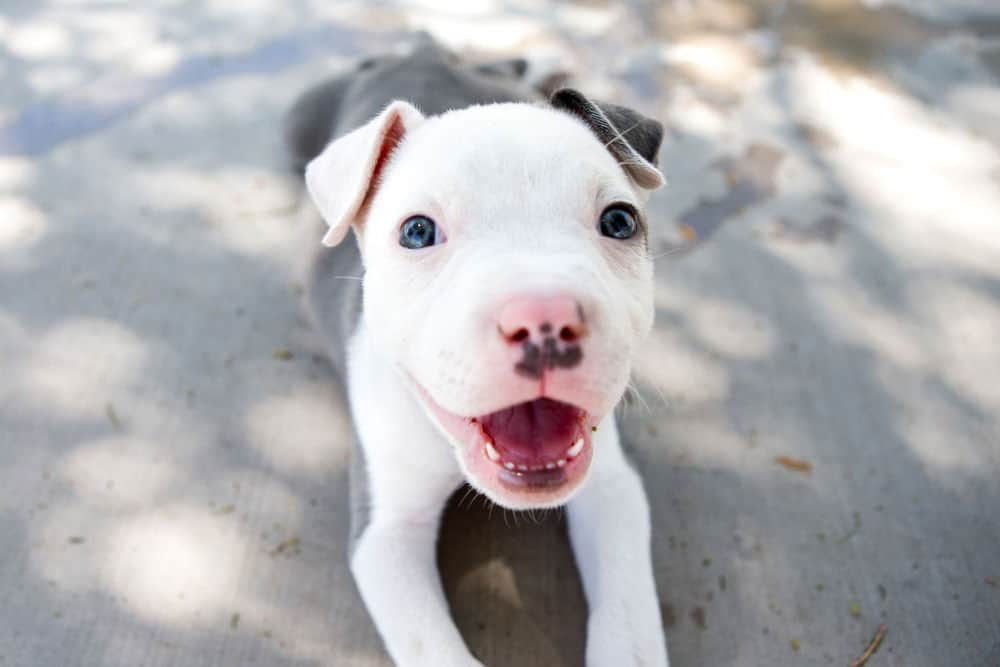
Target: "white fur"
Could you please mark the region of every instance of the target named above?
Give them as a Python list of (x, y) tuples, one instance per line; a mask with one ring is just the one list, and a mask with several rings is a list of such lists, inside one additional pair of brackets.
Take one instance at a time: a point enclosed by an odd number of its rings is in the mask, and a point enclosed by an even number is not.
[[(587, 664), (595, 667), (666, 666), (667, 658), (649, 552), (649, 512), (638, 475), (628, 466), (621, 452), (612, 411), (624, 391), (634, 350), (652, 325), (652, 267), (641, 241), (622, 243), (599, 235), (598, 218), (608, 204), (625, 201), (640, 209), (649, 194), (632, 181), (584, 123), (562, 112), (524, 104), (491, 105), (425, 118), (407, 103), (397, 102), (367, 125), (333, 143), (306, 170), (309, 190), (331, 228), (326, 240), (335, 244), (353, 223), (365, 263), (363, 320), (350, 345), (348, 383), (351, 408), (366, 458), (373, 512), (350, 563), (363, 598), (393, 659), (400, 665), (477, 666), (451, 620), (436, 569), (434, 549), (442, 505), (468, 474), (455, 443), (433, 423), (414, 387), (419, 384), (443, 407), (457, 415), (481, 415), (530, 398), (528, 384), (491, 362), (507, 353), (492, 315), (505, 299), (524, 294), (569, 294), (587, 307), (589, 335), (584, 365), (574, 371), (577, 382), (561, 390), (603, 422), (593, 440), (594, 457), (588, 478), (568, 506), (572, 542), (590, 606)], [(399, 225), (417, 213), (433, 217), (447, 238), (443, 244), (417, 252), (398, 245)], [(374, 181), (373, 174), (386, 136), (398, 144)], [(499, 502), (505, 500), (467, 480)]]
[(639, 476), (627, 463), (621, 448), (613, 413), (599, 429), (590, 479), (568, 505), (570, 537), (590, 611), (586, 656), (588, 666), (666, 666), (668, 662), (650, 554), (650, 530), (649, 509)]
[[(583, 301), (599, 304), (592, 327), (603, 327), (599, 345), (588, 348), (588, 363), (594, 365), (589, 409), (596, 414), (606, 413), (616, 404), (628, 379), (628, 350), (649, 331), (652, 321), (651, 264), (628, 246), (600, 236), (596, 224), (605, 205), (622, 199), (640, 206), (645, 198), (586, 127), (562, 113), (523, 104), (506, 104), (468, 109), (423, 121), (399, 148), (385, 173), (362, 230), (362, 253), (366, 262), (365, 316), (383, 349), (392, 351), (393, 361), (416, 376), (444, 407), (458, 414), (477, 415), (497, 410), (509, 401), (495, 391), (496, 369), (481, 360), (507, 344), (494, 334), (495, 324), (490, 315), (502, 300), (518, 293), (535, 291), (570, 292)], [(406, 216), (419, 212), (428, 213), (444, 230), (448, 242), (428, 253), (408, 252), (398, 246), (395, 231)]]

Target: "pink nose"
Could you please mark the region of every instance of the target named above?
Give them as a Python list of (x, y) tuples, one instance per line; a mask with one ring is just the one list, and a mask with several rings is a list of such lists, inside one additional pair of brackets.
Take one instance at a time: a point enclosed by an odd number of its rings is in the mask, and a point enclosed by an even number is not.
[(516, 345), (533, 338), (540, 340), (550, 337), (555, 337), (565, 342), (575, 342), (587, 334), (584, 310), (579, 302), (569, 296), (552, 296), (550, 297), (529, 297), (519, 298), (508, 302), (501, 308), (498, 319), (499, 333), (510, 343)]

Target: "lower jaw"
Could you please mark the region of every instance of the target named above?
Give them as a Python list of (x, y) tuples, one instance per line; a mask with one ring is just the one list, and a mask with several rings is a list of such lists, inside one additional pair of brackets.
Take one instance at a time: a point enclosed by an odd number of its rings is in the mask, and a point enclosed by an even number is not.
[(524, 472), (501, 469), (498, 474), (499, 481), (506, 487), (516, 490), (531, 490), (556, 489), (564, 485), (567, 481), (566, 473), (561, 469)]
[(587, 477), (593, 453), (592, 446), (588, 438), (584, 449), (574, 458), (561, 467), (550, 470), (531, 470), (527, 471), (509, 470), (488, 459), (484, 453), (482, 442), (475, 442), (466, 446), (462, 456), (466, 475), (472, 486), (499, 505), (511, 509), (537, 509), (554, 507), (565, 504), (580, 487)]

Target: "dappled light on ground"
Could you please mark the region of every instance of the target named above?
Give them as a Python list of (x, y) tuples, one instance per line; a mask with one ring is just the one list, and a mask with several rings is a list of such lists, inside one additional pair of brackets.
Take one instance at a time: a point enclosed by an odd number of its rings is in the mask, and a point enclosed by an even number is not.
[[(280, 116), (300, 90), (368, 51), (399, 47), (401, 34), (418, 27), (483, 58), (517, 53), (566, 63), (581, 89), (659, 117), (668, 129), (660, 162), (670, 184), (652, 198), (650, 252), (657, 257), (656, 327), (636, 363), (637, 396), (622, 411), (627, 444), (646, 482), (653, 514), (654, 563), (674, 665), (849, 664), (883, 621), (890, 630), (872, 666), (1000, 665), (995, 517), (1000, 513), (1000, 169), (998, 13), (970, 2), (811, 0), (795, 3), (734, 0), (556, 4), (501, 0), (370, 5), (303, 0), (285, 4), (215, 1), (124, 5), (11, 2), (0, 20), (0, 287), (0, 572), (0, 665), (388, 665), (346, 567), (349, 419), (336, 379), (299, 307), (300, 189), (282, 157)], [(445, 520), (439, 562), (459, 627), (486, 664), (580, 664), (586, 619), (561, 513), (512, 516), (460, 491)]]
[(201, 508), (169, 505), (160, 509), (152, 516), (139, 515), (120, 523), (106, 539), (108, 559), (100, 567), (105, 582), (124, 599), (124, 603), (142, 616), (156, 621), (183, 622), (195, 621), (216, 626), (225, 622), (238, 578), (228, 554), (245, 552), (249, 547), (229, 531), (221, 530), (219, 524), (231, 523), (230, 519), (207, 516)]
[[(329, 400), (312, 392), (300, 391), (278, 397), (252, 407), (247, 415), (250, 444), (276, 469), (300, 475), (312, 475), (318, 483), (327, 480), (341, 457), (333, 443), (346, 441), (350, 434), (350, 428), (342, 413), (330, 409)], [(297, 428), (303, 424), (309, 424), (308, 428)]]
[(0, 201), (0, 216), (6, 221), (4, 226), (0, 229), (0, 249), (7, 251), (29, 248), (43, 237), (47, 223), (46, 217), (43, 212), (30, 202), (16, 197), (3, 197)]

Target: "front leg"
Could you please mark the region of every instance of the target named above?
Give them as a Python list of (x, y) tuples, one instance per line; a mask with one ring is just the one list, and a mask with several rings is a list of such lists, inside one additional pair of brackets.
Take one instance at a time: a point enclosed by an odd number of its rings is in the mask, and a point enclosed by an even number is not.
[(352, 471), (352, 502), (360, 505), (352, 531), (357, 537), (352, 546), (350, 566), (361, 596), (394, 663), (400, 667), (483, 667), (468, 651), (450, 615), (436, 563), (436, 544), (441, 514), (450, 494), (460, 485), (461, 477), (450, 445), (444, 441), (394, 373), (371, 348), (362, 333), (353, 342), (348, 374), (350, 401), (360, 446), (353, 452)]
[(627, 462), (622, 451), (613, 414), (601, 424), (596, 438), (591, 477), (568, 505), (570, 537), (589, 607), (586, 661), (588, 667), (668, 667), (668, 660), (651, 560), (649, 508), (640, 478)]
[(435, 546), (438, 528), (438, 519), (404, 514), (378, 518), (366, 529), (359, 540), (351, 562), (351, 568), (362, 597), (395, 664), (401, 667), (421, 666), (482, 667), (470, 654), (450, 616), (435, 560)]

